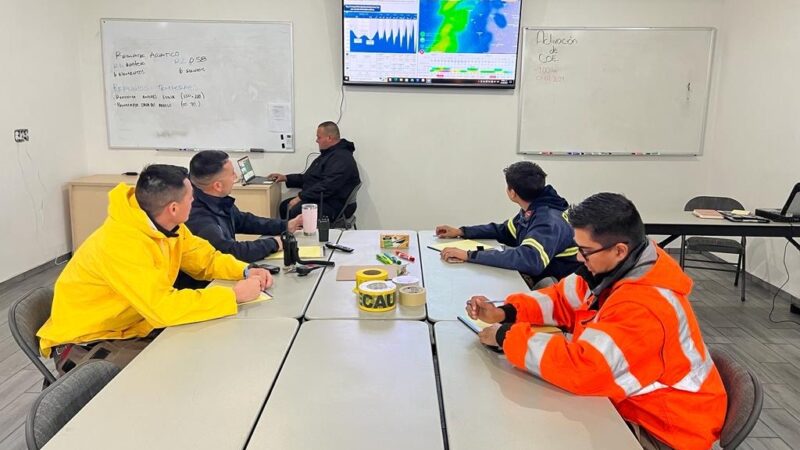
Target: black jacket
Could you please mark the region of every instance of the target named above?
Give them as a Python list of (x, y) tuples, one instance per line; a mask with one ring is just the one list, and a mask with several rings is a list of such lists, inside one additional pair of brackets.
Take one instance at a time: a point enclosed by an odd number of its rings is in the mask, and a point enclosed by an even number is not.
[(360, 183), (359, 172), (353, 154), (355, 147), (353, 143), (345, 139), (341, 139), (338, 143), (327, 149), (321, 150), (320, 156), (315, 159), (303, 174), (287, 174), (286, 186), (290, 188), (301, 188), (300, 197), (304, 203), (319, 203), (324, 193), (323, 203), (328, 206), (334, 211), (341, 211), (349, 195), (354, 187)]
[(273, 239), (259, 239), (252, 241), (235, 241), (235, 233), (278, 235), (287, 229), (287, 221), (259, 217), (249, 213), (240, 211), (234, 204), (235, 199), (229, 196), (221, 198), (208, 195), (195, 187), (191, 212), (186, 225), (192, 233), (207, 240), (218, 250), (224, 253), (231, 254), (241, 261), (248, 262), (258, 261), (275, 252), (278, 248), (277, 242)]

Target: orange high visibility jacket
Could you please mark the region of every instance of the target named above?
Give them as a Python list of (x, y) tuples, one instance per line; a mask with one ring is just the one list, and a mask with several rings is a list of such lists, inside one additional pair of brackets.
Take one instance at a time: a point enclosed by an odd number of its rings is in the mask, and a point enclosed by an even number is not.
[[(581, 395), (608, 396), (624, 419), (642, 426), (655, 437), (676, 449), (708, 449), (718, 439), (726, 413), (726, 394), (719, 373), (710, 357), (688, 298), (693, 283), (675, 261), (651, 241), (632, 268), (595, 299), (585, 279), (573, 274), (551, 287), (528, 294), (512, 294), (505, 302), (516, 310), (516, 321), (506, 332), (501, 345), (512, 364), (570, 392)], [(564, 335), (532, 332), (530, 325), (556, 325), (570, 332)], [(589, 307), (597, 299), (600, 309)]]

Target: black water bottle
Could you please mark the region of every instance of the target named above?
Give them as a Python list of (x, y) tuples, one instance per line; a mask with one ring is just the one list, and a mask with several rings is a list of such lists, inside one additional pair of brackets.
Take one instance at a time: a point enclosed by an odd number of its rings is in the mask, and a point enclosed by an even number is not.
[(319, 240), (321, 242), (326, 242), (329, 240), (329, 236), (330, 222), (328, 216), (322, 216), (318, 219), (317, 230), (318, 228)]

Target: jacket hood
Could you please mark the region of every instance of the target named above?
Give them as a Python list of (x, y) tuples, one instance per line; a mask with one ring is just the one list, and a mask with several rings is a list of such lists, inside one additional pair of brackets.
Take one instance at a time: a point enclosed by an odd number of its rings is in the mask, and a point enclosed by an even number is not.
[(567, 201), (563, 197), (559, 196), (555, 189), (550, 185), (546, 185), (540, 193), (531, 203), (528, 209), (534, 209), (542, 206), (546, 206), (557, 209), (564, 212), (569, 206)]
[(690, 277), (683, 272), (677, 262), (654, 242), (650, 241), (647, 246), (639, 257), (634, 267), (613, 287), (616, 288), (625, 284), (631, 284), (657, 287), (669, 289), (681, 295), (688, 296), (691, 291), (693, 283)]
[(355, 152), (355, 147), (354, 143), (349, 141), (346, 139), (340, 139), (340, 141), (332, 146), (324, 150), (321, 150), (321, 152), (327, 152), (331, 150), (341, 149), (343, 150), (347, 150), (351, 152)]
[(130, 228), (145, 233), (146, 235), (155, 239), (163, 239), (167, 237), (164, 234), (156, 229), (146, 213), (142, 210), (137, 201), (134, 194), (136, 188), (126, 185), (125, 183), (121, 183), (109, 192), (108, 221), (112, 222), (116, 225), (125, 228)]

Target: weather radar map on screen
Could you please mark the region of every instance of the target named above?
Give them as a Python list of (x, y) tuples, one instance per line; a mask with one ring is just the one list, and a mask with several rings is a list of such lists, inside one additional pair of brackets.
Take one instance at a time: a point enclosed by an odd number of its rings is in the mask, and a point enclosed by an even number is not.
[(517, 54), (520, 22), (520, 1), (481, 0), (343, 0), (343, 80), (345, 84), (408, 85), (421, 86), (470, 86), (511, 88), (515, 86)]

